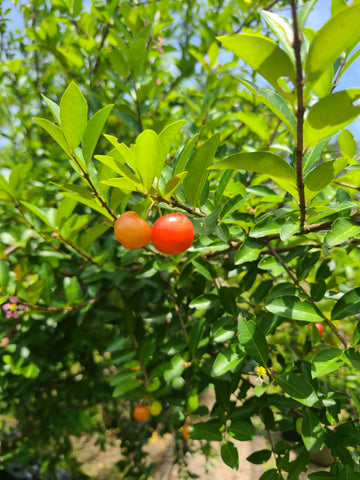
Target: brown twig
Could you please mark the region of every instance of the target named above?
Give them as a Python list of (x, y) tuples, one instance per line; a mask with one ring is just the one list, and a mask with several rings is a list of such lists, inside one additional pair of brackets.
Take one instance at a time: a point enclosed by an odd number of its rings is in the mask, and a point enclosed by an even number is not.
[(305, 113), (303, 94), (303, 75), (301, 57), (301, 40), (299, 34), (297, 18), (297, 0), (291, 0), (291, 8), (292, 14), (294, 35), (293, 48), (295, 56), (296, 68), (296, 80), (297, 106), (296, 116), (297, 118), (297, 130), (295, 150), (296, 163), (297, 186), (299, 194), (300, 220), (300, 232), (304, 230), (306, 211), (303, 171), (303, 133), (304, 111)]

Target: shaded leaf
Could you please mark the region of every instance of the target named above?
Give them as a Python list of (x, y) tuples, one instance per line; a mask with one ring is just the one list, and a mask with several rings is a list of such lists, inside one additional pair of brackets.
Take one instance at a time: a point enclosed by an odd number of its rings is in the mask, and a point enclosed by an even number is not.
[(238, 451), (236, 447), (232, 442), (228, 441), (227, 441), (221, 445), (221, 455), (222, 459), (226, 465), (227, 465), (231, 468), (237, 470), (239, 467), (239, 458)]
[(261, 365), (267, 365), (268, 358), (269, 354), (269, 349), (266, 340), (265, 336), (258, 326), (252, 321), (248, 321), (242, 318), (240, 318), (238, 322), (239, 341), (240, 345), (244, 346), (247, 354)]
[(86, 163), (91, 159), (105, 124), (112, 109), (114, 105), (108, 105), (103, 108), (95, 113), (91, 118), (86, 126), (83, 138), (83, 154)]

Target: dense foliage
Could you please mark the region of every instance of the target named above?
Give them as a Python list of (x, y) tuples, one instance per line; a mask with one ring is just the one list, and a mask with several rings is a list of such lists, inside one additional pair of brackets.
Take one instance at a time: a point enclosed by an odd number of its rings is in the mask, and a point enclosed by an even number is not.
[[(316, 32), (306, 27), (306, 19), (316, 1), (215, 0), (189, 1), (125, 1), (38, 0), (14, 3), (23, 22), (17, 30), (10, 21), (10, 11), (0, 10), (1, 85), (0, 98), (1, 167), (0, 172), (0, 357), (1, 469), (18, 462), (36, 472), (37, 478), (54, 478), (62, 467), (75, 478), (84, 478), (73, 452), (71, 438), (88, 431), (104, 446), (109, 430), (120, 439), (124, 458), (118, 468), (125, 479), (152, 478), (142, 448), (154, 431), (174, 433), (177, 444), (173, 461), (184, 465), (183, 476), (189, 479), (184, 455), (189, 448), (200, 448), (209, 456), (209, 442), (220, 442), (222, 460), (233, 469), (239, 469), (236, 440), (245, 441), (264, 434), (269, 447), (251, 455), (249, 462), (265, 464), (261, 480), (296, 479), (306, 470), (312, 454), (327, 448), (332, 452), (330, 472), (310, 474), (310, 479), (359, 479), (359, 458), (360, 280), (359, 164), (354, 137), (345, 127), (359, 115), (360, 88), (342, 90), (340, 77), (358, 56), (360, 1), (332, 0), (332, 18)], [(193, 246), (179, 255), (163, 255), (152, 246), (128, 251), (117, 242), (112, 231), (116, 218), (126, 210), (135, 211), (151, 225), (162, 215), (178, 211), (189, 216), (195, 228)], [(202, 402), (201, 394), (211, 388), (217, 401), (211, 411)], [(149, 418), (140, 423), (132, 413), (138, 403), (151, 408), (136, 411)]]

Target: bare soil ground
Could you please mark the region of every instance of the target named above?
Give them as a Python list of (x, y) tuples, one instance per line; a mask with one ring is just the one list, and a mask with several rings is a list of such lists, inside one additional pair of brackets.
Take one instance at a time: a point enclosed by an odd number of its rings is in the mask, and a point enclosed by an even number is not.
[[(253, 441), (245, 442), (236, 442), (239, 454), (239, 470), (235, 471), (228, 467), (220, 458), (211, 460), (211, 467), (207, 470), (205, 457), (200, 453), (188, 457), (187, 466), (188, 470), (198, 475), (200, 480), (257, 480), (264, 471), (264, 466), (251, 464), (245, 459), (253, 452), (267, 447), (265, 439), (258, 435)], [(85, 466), (82, 470), (95, 480), (115, 480), (122, 478), (116, 467), (116, 463), (121, 459), (120, 453), (119, 442), (115, 441), (109, 445), (106, 451), (101, 451), (92, 439), (84, 437), (81, 442), (77, 442), (78, 458)], [(162, 437), (155, 435), (150, 439), (146, 449), (149, 456), (149, 462), (156, 463), (157, 469), (151, 480), (181, 480), (185, 478), (179, 474), (179, 467), (173, 463), (174, 439), (172, 435), (168, 434)], [(316, 471), (327, 470), (326, 468), (311, 464), (308, 472), (301, 475), (299, 480), (306, 480), (309, 474)], [(266, 466), (272, 467), (271, 459)]]

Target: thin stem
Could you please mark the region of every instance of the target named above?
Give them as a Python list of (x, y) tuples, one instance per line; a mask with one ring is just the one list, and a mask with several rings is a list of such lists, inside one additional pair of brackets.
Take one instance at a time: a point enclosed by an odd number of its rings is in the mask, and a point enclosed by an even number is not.
[(95, 196), (98, 200), (103, 208), (105, 208), (115, 221), (117, 220), (117, 216), (112, 209), (108, 206), (106, 202), (102, 197), (100, 193), (95, 186), (90, 177), (87, 171), (85, 170), (77, 159), (75, 155), (72, 155), (72, 159), (76, 164), (78, 166), (82, 173), (83, 178), (86, 180), (89, 185)]
[(202, 217), (206, 217), (206, 214), (202, 212), (197, 211), (192, 208), (185, 205), (176, 200), (167, 199), (159, 195), (153, 196), (149, 195), (149, 197), (153, 199), (156, 203), (162, 202), (167, 204), (173, 207), (176, 207), (181, 209), (195, 216)]
[(297, 186), (299, 194), (300, 220), (300, 231), (302, 232), (304, 228), (306, 213), (303, 172), (303, 133), (304, 111), (305, 113), (303, 94), (303, 76), (301, 58), (301, 40), (299, 34), (297, 18), (297, 0), (291, 0), (291, 5), (294, 35), (293, 46), (295, 56), (296, 68), (296, 82), (297, 104), (297, 109), (296, 113), (297, 119), (297, 130), (295, 150), (296, 163)]
[(324, 321), (331, 329), (333, 332), (341, 342), (346, 349), (348, 346), (347, 342), (337, 330), (336, 328), (324, 314), (317, 307), (316, 303), (304, 288), (288, 266), (286, 264), (275, 249), (269, 243), (268, 246), (272, 254), (284, 268), (294, 283), (299, 289), (315, 307), (316, 307)]

